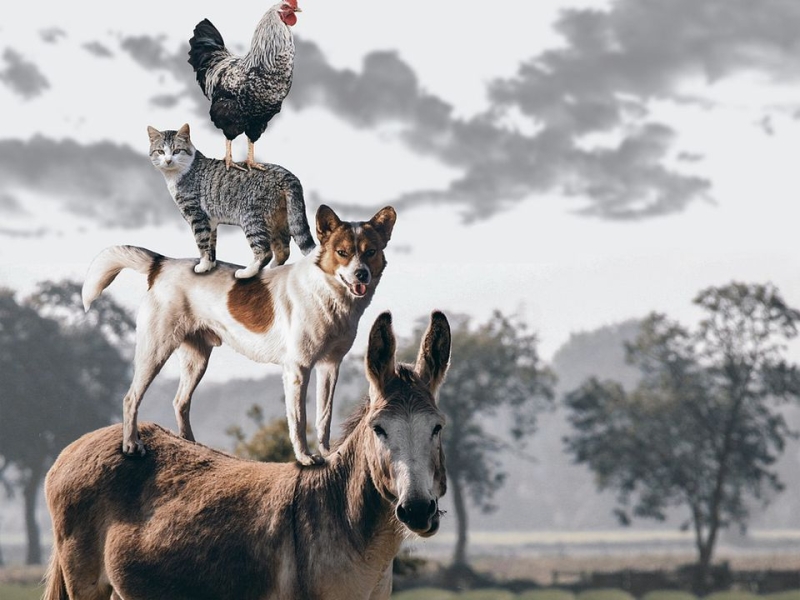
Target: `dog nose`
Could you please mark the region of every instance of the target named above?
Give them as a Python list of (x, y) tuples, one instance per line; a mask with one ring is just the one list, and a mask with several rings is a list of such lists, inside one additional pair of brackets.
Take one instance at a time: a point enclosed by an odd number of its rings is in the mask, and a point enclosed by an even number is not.
[(362, 283), (366, 283), (369, 279), (369, 272), (366, 268), (361, 268), (356, 270), (354, 274), (357, 280)]

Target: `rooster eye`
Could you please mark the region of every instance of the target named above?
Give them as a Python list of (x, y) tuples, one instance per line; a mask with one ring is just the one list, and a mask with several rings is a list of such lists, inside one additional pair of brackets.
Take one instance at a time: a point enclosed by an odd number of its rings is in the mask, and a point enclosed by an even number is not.
[(387, 434), (385, 430), (379, 425), (373, 425), (373, 430), (378, 437), (385, 438), (387, 437)]

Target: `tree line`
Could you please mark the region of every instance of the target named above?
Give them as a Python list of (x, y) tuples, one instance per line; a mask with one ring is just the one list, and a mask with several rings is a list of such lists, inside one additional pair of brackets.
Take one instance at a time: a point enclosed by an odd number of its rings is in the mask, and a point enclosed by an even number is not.
[[(800, 312), (788, 305), (773, 285), (733, 283), (700, 291), (693, 300), (703, 317), (690, 328), (661, 313), (651, 313), (639, 323), (638, 336), (625, 347), (627, 361), (640, 375), (634, 387), (596, 375), (555, 399), (556, 374), (539, 358), (537, 338), (518, 317), (495, 313), (482, 324), (465, 315), (450, 315), (453, 339), (452, 365), (438, 402), (448, 419), (444, 437), (449, 491), (453, 499), (457, 537), (452, 559), (453, 570), (468, 570), (468, 505), (490, 512), (493, 496), (507, 478), (502, 461), (504, 451), (524, 452), (525, 442), (535, 433), (538, 417), (561, 401), (566, 408), (571, 430), (562, 447), (575, 462), (585, 464), (596, 474), (599, 488), (617, 492), (617, 516), (623, 525), (635, 518), (664, 519), (667, 510), (676, 508), (686, 515), (684, 527), (693, 531), (697, 553), (697, 587), (706, 581), (720, 531), (733, 526), (747, 527), (749, 499), (765, 501), (783, 488), (774, 467), (788, 440), (797, 436), (784, 419), (780, 405), (800, 399), (800, 370), (786, 358), (786, 343), (796, 336)], [(47, 283), (20, 301), (8, 290), (0, 292), (0, 478), (6, 493), (22, 493), (28, 539), (27, 562), (42, 561), (33, 509), (43, 476), (60, 449), (85, 432), (118, 418), (120, 399), (129, 379), (129, 358), (134, 321), (108, 297), (84, 316), (77, 283)], [(238, 427), (230, 431), (235, 453), (260, 460), (287, 460), (285, 422), (267, 422), (257, 408), (250, 415), (258, 429), (250, 438)], [(509, 431), (499, 435), (486, 424), (500, 412), (511, 415)], [(400, 349), (405, 359), (414, 359), (411, 343)], [(419, 337), (422, 320), (411, 339)]]

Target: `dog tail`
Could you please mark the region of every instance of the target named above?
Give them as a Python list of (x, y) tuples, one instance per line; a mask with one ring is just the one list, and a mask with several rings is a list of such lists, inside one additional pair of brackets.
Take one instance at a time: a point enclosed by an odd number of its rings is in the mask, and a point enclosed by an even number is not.
[(45, 578), (44, 584), (45, 588), (42, 600), (69, 600), (63, 570), (59, 558), (57, 545), (54, 545)]
[(91, 305), (100, 295), (104, 289), (110, 285), (123, 268), (130, 268), (147, 275), (150, 283), (159, 265), (165, 258), (161, 255), (141, 247), (125, 245), (108, 247), (95, 257), (89, 267), (82, 289), (82, 297), (84, 308), (87, 312)]
[(288, 219), (288, 226), (290, 234), (304, 255), (308, 255), (317, 246), (311, 234), (305, 210), (304, 196), (302, 186), (298, 180), (294, 179), (289, 185), (286, 191), (286, 200)]

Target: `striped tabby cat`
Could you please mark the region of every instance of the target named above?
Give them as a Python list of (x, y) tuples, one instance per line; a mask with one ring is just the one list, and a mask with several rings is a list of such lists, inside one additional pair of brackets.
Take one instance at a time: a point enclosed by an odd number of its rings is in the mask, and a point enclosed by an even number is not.
[(189, 127), (186, 123), (178, 131), (170, 130), (161, 131), (148, 126), (150, 142), (150, 157), (153, 164), (164, 176), (168, 189), (184, 218), (191, 226), (201, 257), (194, 269), (197, 274), (212, 270), (216, 263), (216, 232), (218, 224), (239, 225), (243, 230), (255, 257), (250, 265), (235, 272), (235, 278), (248, 278), (256, 275), (268, 261), (270, 267), (284, 264), (288, 258), (290, 235), (305, 255), (315, 248), (306, 216), (302, 187), (297, 177), (282, 167), (274, 164), (264, 164), (265, 170), (244, 171), (227, 169), (224, 161), (206, 157), (193, 146), (190, 137)]

